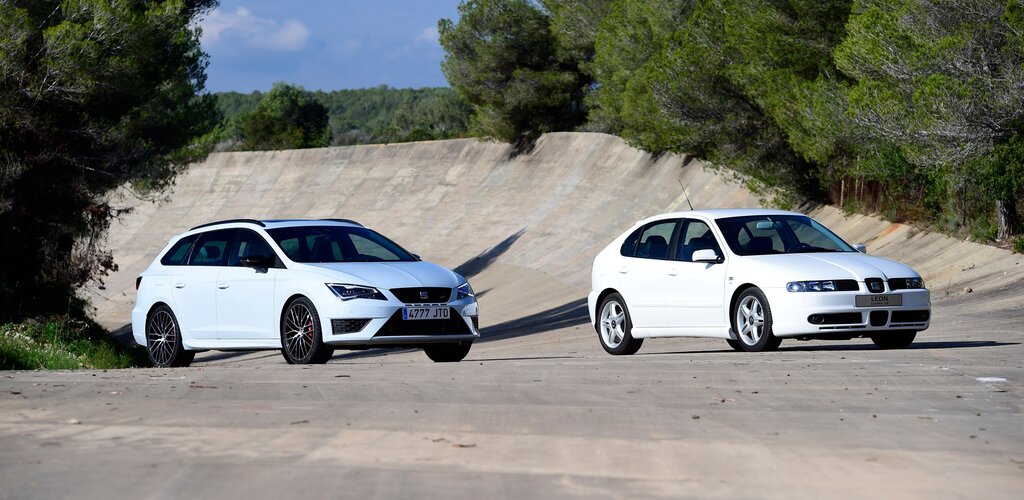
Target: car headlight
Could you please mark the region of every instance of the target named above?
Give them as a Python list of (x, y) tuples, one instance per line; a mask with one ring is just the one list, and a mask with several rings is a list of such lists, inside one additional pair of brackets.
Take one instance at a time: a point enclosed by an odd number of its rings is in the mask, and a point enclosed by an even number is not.
[(923, 279), (918, 277), (919, 278), (906, 278), (905, 281), (907, 289), (921, 289), (925, 287), (924, 284)]
[(341, 300), (346, 301), (356, 299), (388, 300), (378, 289), (371, 287), (359, 285), (330, 283), (325, 285)]
[(821, 292), (836, 291), (836, 283), (832, 280), (824, 280), (822, 281), (797, 281), (787, 283), (786, 288), (788, 292)]
[(466, 298), (474, 297), (475, 295), (473, 290), (469, 283), (466, 282), (456, 287), (456, 300), (460, 300)]

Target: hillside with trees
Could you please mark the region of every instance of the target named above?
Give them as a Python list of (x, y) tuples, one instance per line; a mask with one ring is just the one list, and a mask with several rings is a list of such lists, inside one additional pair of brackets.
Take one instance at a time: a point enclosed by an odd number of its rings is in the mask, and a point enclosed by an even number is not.
[[(225, 120), (217, 134), (221, 150), (290, 149), (294, 148), (449, 139), (466, 136), (471, 109), (449, 88), (398, 89), (385, 86), (366, 89), (330, 91), (307, 91), (297, 86), (280, 83), (267, 93), (255, 92), (247, 94), (228, 92), (213, 94)], [(288, 134), (316, 138), (316, 140), (286, 139)], [(309, 108), (309, 112), (300, 112), (300, 101)]]
[[(940, 230), (987, 241), (1006, 241), (1021, 233), (1024, 200), (1024, 4), (1018, 0), (624, 0), (466, 0), (459, 6), (459, 19), (439, 21), (440, 41), (447, 55), (442, 67), (453, 89), (472, 106), (471, 133), (511, 142), (529, 141), (551, 130), (594, 130), (617, 134), (646, 151), (688, 153), (746, 174), (758, 186), (777, 189), (780, 205), (806, 201), (835, 203), (851, 211), (878, 212), (890, 220), (924, 222)], [(1024, 238), (1017, 236), (1014, 246), (1024, 253)]]

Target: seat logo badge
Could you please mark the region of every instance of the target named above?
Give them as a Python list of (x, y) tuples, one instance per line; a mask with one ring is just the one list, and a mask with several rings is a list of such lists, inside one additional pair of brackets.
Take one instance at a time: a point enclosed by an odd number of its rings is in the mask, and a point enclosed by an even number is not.
[(871, 290), (871, 291), (876, 292), (881, 291), (881, 284), (877, 282), (871, 282), (869, 283)]
[(429, 293), (426, 291), (420, 291), (419, 294), (420, 299), (426, 300), (429, 296)]

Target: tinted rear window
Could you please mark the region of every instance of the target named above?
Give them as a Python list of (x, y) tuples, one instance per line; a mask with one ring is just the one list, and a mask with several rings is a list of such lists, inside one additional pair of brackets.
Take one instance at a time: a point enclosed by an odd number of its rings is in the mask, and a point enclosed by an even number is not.
[(167, 266), (176, 266), (185, 265), (187, 259), (190, 251), (198, 235), (191, 235), (183, 238), (176, 242), (168, 252), (164, 256), (161, 260), (161, 264)]

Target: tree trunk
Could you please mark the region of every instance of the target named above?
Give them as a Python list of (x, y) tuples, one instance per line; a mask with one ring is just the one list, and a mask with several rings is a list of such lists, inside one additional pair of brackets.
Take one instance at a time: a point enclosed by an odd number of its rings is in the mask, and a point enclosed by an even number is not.
[(1015, 200), (996, 200), (996, 211), (998, 227), (997, 240), (1001, 241), (1009, 238), (1015, 233), (1018, 227), (1018, 217)]

